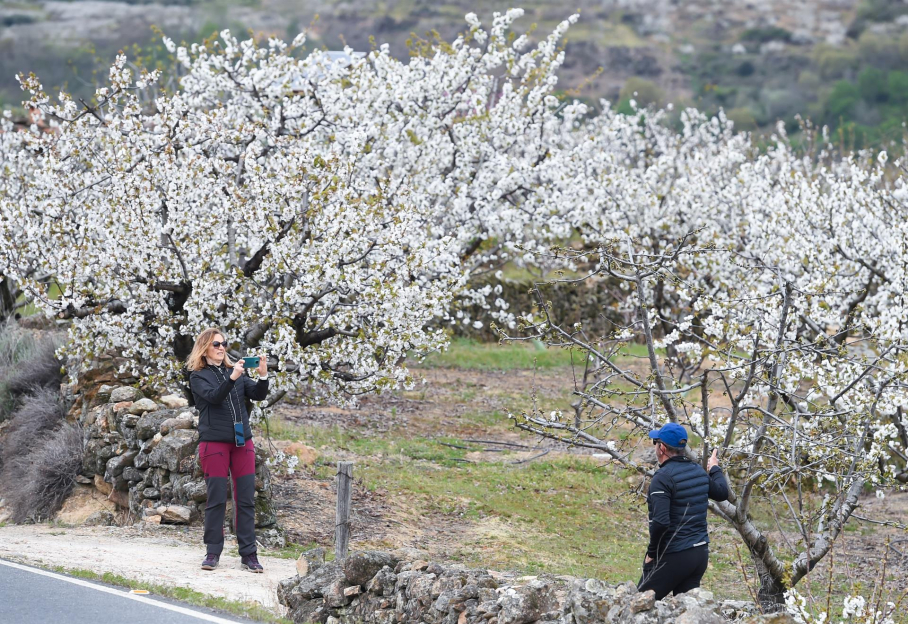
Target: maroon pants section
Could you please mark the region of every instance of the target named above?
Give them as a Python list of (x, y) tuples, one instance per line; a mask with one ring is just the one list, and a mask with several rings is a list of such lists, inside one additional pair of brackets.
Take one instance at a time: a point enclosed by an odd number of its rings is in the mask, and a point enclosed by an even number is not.
[(243, 447), (238, 447), (232, 442), (200, 442), (199, 450), (202, 469), (205, 474), (205, 478), (212, 477), (228, 477), (228, 471), (234, 479), (249, 474), (255, 474), (255, 453), (253, 440), (249, 439)]
[(244, 556), (256, 552), (255, 537), (254, 491), (255, 479), (255, 452), (252, 440), (248, 440), (244, 447), (237, 447), (234, 443), (212, 442), (201, 442), (199, 446), (200, 463), (205, 476), (208, 494), (204, 524), (204, 539), (208, 553), (218, 554), (222, 552), (224, 541), (223, 525), (226, 508), (228, 479), (232, 479), (234, 503), (234, 524), (240, 555)]

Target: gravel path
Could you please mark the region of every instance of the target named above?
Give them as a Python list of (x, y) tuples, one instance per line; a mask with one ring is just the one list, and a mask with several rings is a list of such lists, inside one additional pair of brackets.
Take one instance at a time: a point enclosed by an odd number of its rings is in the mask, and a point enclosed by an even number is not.
[(252, 574), (241, 569), (239, 557), (227, 554), (231, 549), (231, 541), (227, 542), (219, 567), (213, 572), (201, 571), (200, 565), (205, 553), (200, 539), (194, 540), (194, 535), (178, 534), (176, 528), (158, 527), (152, 531), (113, 527), (89, 527), (63, 528), (45, 525), (0, 526), (0, 558), (46, 567), (59, 566), (68, 569), (86, 569), (100, 574), (107, 572), (131, 579), (167, 586), (186, 587), (199, 592), (240, 602), (255, 601), (277, 614), (284, 614), (275, 594), (280, 581), (296, 574), (295, 560), (260, 556), (260, 561), (266, 570), (263, 574)]

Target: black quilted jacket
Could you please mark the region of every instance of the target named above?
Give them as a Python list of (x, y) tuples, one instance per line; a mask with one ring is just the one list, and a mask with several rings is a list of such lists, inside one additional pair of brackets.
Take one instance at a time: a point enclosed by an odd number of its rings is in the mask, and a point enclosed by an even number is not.
[(233, 424), (242, 420), (246, 439), (251, 439), (252, 435), (244, 399), (259, 401), (267, 398), (268, 388), (268, 379), (255, 381), (245, 374), (235, 381), (230, 379), (231, 369), (224, 366), (210, 366), (192, 373), (190, 377), (190, 385), (199, 414), (199, 425), (200, 441), (213, 442), (234, 442)]
[(666, 460), (655, 474), (650, 485), (648, 496), (650, 542), (646, 554), (654, 559), (662, 554), (676, 552), (708, 543), (707, 522), (708, 499), (723, 501), (728, 499), (728, 486), (721, 469), (717, 466), (712, 468), (708, 474), (700, 465), (683, 456), (675, 456)]

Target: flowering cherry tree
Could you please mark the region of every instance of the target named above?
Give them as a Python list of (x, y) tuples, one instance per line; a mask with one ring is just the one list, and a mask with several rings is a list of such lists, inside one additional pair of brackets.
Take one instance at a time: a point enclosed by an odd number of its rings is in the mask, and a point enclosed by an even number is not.
[[(34, 139), (42, 143), (42, 165), (30, 192), (40, 203), (40, 215), (27, 200), (11, 206), (28, 226), (17, 244), (29, 256), (41, 255), (63, 296), (52, 300), (41, 284), (17, 273), (45, 309), (73, 319), (70, 350), (83, 359), (113, 347), (145, 364), (144, 375), (176, 376), (194, 335), (202, 326), (219, 325), (245, 350), (264, 346), (286, 372), (313, 384), (313, 393), (333, 395), (342, 386), (353, 393), (404, 381), (406, 375), (396, 362), (407, 351), (437, 348), (442, 339), (439, 331), (425, 328), (426, 322), (443, 313), (447, 295), (461, 279), (455, 256), (447, 239), (413, 240), (415, 210), (378, 192), (364, 193), (347, 186), (348, 166), (339, 158), (329, 160), (285, 142), (254, 142), (263, 125), (232, 118), (228, 107), (198, 113), (185, 109), (180, 98), (159, 99), (154, 116), (143, 114), (121, 61), (111, 70), (112, 86), (101, 91), (102, 104), (87, 114), (69, 99), (46, 111), (63, 121), (58, 133)], [(236, 141), (254, 139), (242, 152)]]
[[(26, 132), (14, 137), (33, 161), (25, 184), (1, 194), (4, 238), (10, 244), (3, 269), (45, 312), (72, 320), (69, 352), (87, 362), (97, 353), (113, 348), (134, 359), (145, 376), (173, 380), (197, 330), (212, 324), (223, 327), (240, 353), (264, 348), (279, 364), (284, 382), (308, 385), (311, 397), (338, 397), (387, 388), (409, 380), (400, 360), (444, 346), (445, 338), (436, 321), (450, 315), (454, 295), (486, 296), (465, 291), (466, 279), (479, 268), (508, 258), (517, 243), (531, 244), (550, 236), (536, 216), (543, 204), (533, 204), (534, 173), (573, 126), (551, 94), (563, 55), (557, 45), (574, 16), (531, 50), (525, 37), (509, 40), (508, 30), (521, 11), (497, 15), (488, 33), (469, 15), (469, 31), (450, 44), (436, 45), (402, 64), (384, 46), (362, 59), (348, 50), (345, 64), (320, 51), (298, 59), (303, 34), (289, 45), (275, 39), (262, 46), (221, 33), (220, 41), (187, 49), (165, 40), (180, 66), (179, 88), (171, 94), (157, 88), (158, 73), (133, 74), (122, 55), (111, 68), (109, 84), (98, 89), (94, 103), (76, 102), (64, 92), (53, 102), (35, 76), (21, 77), (36, 123), (48, 125), (50, 132)], [(52, 275), (59, 297), (35, 274)]]
[[(733, 496), (710, 508), (738, 532), (758, 569), (761, 602), (769, 609), (781, 608), (786, 594), (828, 553), (849, 519), (858, 516), (859, 496), (867, 488), (881, 490), (907, 481), (908, 431), (904, 307), (906, 235), (900, 217), (908, 197), (899, 162), (889, 168), (884, 154), (874, 163), (865, 156), (830, 163), (827, 154), (796, 156), (780, 134), (777, 146), (762, 155), (724, 123), (688, 113), (684, 130), (677, 135), (643, 121), (636, 132), (622, 132), (623, 121), (602, 119), (615, 137), (626, 136), (627, 157), (617, 159), (618, 149), (595, 161), (596, 149), (583, 151), (587, 175), (566, 189), (598, 200), (576, 215), (576, 225), (587, 233), (587, 247), (556, 249), (550, 254), (587, 273), (567, 281), (591, 281), (614, 294), (616, 308), (626, 321), (604, 335), (590, 335), (581, 324), (563, 328), (552, 321), (558, 303), (545, 301), (539, 286), (539, 313), (523, 317), (524, 335), (502, 332), (506, 339), (539, 339), (580, 352), (584, 364), (575, 386), (574, 416), (540, 410), (515, 416), (518, 427), (572, 444), (598, 449), (643, 474), (653, 474), (635, 451), (647, 431), (669, 421), (683, 424), (704, 442), (691, 456), (704, 464), (715, 447), (728, 468)], [(645, 355), (636, 360), (625, 355), (631, 341), (645, 344)], [(775, 520), (771, 527), (754, 521), (752, 513), (757, 506)]]
[[(30, 176), (35, 166), (32, 153), (25, 148), (25, 136), (27, 132), (37, 132), (36, 128), (29, 130), (19, 127), (13, 122), (11, 114), (7, 110), (0, 118), (0, 201), (19, 202), (23, 200)], [(8, 233), (18, 230), (17, 224), (10, 221), (12, 216), (9, 211), (0, 211), (0, 323), (16, 313), (30, 302), (20, 283), (14, 280), (9, 269), (14, 260), (14, 254), (19, 273), (39, 281), (47, 281), (48, 276), (39, 271), (39, 264), (34, 257), (20, 257), (21, 250), (7, 237)]]

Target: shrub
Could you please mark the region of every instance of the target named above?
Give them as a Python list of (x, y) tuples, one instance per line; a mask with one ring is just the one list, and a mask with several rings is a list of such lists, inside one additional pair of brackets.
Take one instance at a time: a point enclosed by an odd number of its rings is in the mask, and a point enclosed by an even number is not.
[(15, 400), (10, 394), (7, 388), (8, 377), (16, 372), (16, 366), (18, 362), (28, 358), (34, 347), (34, 339), (30, 334), (20, 331), (14, 322), (9, 321), (0, 326), (0, 421), (5, 420), (15, 408)]
[(822, 83), (821, 78), (815, 72), (808, 70), (804, 70), (799, 73), (798, 80), (798, 85), (804, 89), (812, 92), (818, 90)]
[(756, 117), (750, 109), (745, 107), (737, 107), (726, 111), (726, 117), (734, 123), (735, 129), (751, 131), (757, 129), (757, 124)]
[(749, 60), (745, 60), (740, 64), (736, 70), (736, 75), (743, 77), (747, 77), (752, 75), (755, 73), (756, 69), (753, 63)]
[(821, 44), (816, 46), (813, 52), (814, 60), (820, 70), (821, 76), (826, 79), (836, 79), (851, 73), (856, 68), (858, 59), (855, 53), (850, 50), (836, 48), (825, 44)]
[(11, 15), (6, 15), (0, 16), (0, 26), (9, 27), (34, 23), (36, 19), (33, 15), (25, 14), (13, 14)]
[(890, 101), (900, 104), (908, 103), (908, 72), (900, 71), (891, 71), (888, 75), (887, 86)]
[(870, 67), (862, 70), (858, 77), (858, 85), (863, 99), (869, 102), (878, 102), (885, 101), (888, 96), (888, 91), (887, 76), (885, 72), (877, 68)]
[(82, 462), (83, 446), (80, 426), (65, 423), (66, 409), (59, 388), (62, 378), (61, 363), (56, 356), (54, 339), (46, 336), (38, 338), (9, 321), (0, 327), (0, 420), (11, 419), (0, 442), (0, 498), (4, 499), (14, 522), (35, 521), (51, 517), (57, 511), (71, 491)]
[(864, 62), (874, 66), (886, 68), (897, 67), (899, 63), (899, 42), (896, 38), (869, 31), (865, 31), (860, 37), (858, 43), (858, 48), (860, 56)]
[[(59, 392), (47, 388), (37, 389), (34, 394), (27, 396), (14, 414), (0, 445), (0, 475), (4, 474), (4, 468), (15, 463), (18, 458), (29, 455), (38, 448), (48, 433), (58, 427), (65, 420), (65, 410)], [(0, 488), (7, 482), (5, 475), (0, 481)]]
[(765, 114), (769, 121), (792, 116), (799, 113), (804, 110), (806, 102), (800, 90), (789, 87), (784, 89), (772, 88), (765, 88), (760, 91), (759, 100), (765, 110)]
[(619, 101), (627, 101), (634, 99), (641, 108), (651, 104), (660, 105), (663, 103), (665, 96), (663, 91), (653, 82), (644, 78), (634, 77), (629, 77), (620, 91)]
[(11, 511), (11, 519), (15, 522), (35, 521), (51, 517), (57, 511), (71, 491), (82, 462), (83, 448), (81, 427), (65, 422), (65, 408), (59, 392), (51, 388), (39, 388), (26, 396), (12, 418), (0, 445), (0, 494)]
[(861, 94), (857, 87), (853, 84), (847, 81), (837, 81), (826, 102), (826, 118), (829, 123), (837, 123), (840, 119), (849, 120), (853, 113), (855, 105), (861, 100)]
[(81, 427), (67, 422), (43, 438), (34, 450), (26, 455), (19, 455), (1, 471), (0, 487), (4, 498), (11, 512), (11, 520), (16, 523), (41, 521), (52, 517), (60, 508), (73, 489), (77, 475), (82, 463), (83, 447)]
[(44, 336), (38, 339), (32, 334), (19, 328), (14, 321), (9, 321), (0, 326), (0, 421), (6, 420), (26, 395), (40, 388), (58, 388), (62, 380), (61, 363), (55, 354), (56, 346), (54, 338)]
[(782, 28), (774, 26), (762, 27), (748, 29), (742, 33), (741, 40), (751, 42), (764, 43), (770, 41), (778, 41), (789, 42), (792, 38), (792, 34), (788, 31)]
[(51, 388), (58, 390), (63, 378), (61, 369), (62, 363), (55, 354), (56, 346), (50, 338), (43, 338), (36, 341), (35, 345), (28, 358), (19, 361), (6, 379), (6, 388), (13, 397), (20, 397), (41, 388)]
[(872, 22), (888, 22), (893, 21), (901, 15), (908, 13), (908, 9), (903, 2), (896, 0), (864, 0), (858, 5), (857, 18)]

